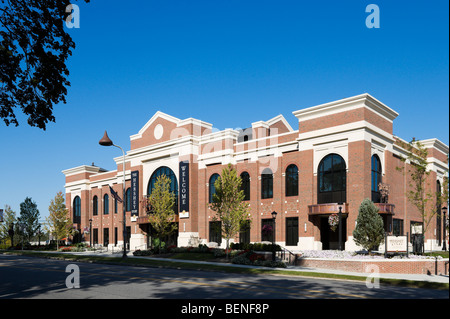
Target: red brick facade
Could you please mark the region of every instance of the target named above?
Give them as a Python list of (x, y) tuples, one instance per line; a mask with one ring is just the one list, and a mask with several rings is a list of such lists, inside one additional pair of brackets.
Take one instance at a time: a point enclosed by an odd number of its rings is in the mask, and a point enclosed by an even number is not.
[[(230, 163), (239, 173), (247, 172), (250, 177), (250, 197), (248, 201), (251, 218), (249, 241), (262, 242), (262, 223), (271, 218), (271, 213), (276, 210), (275, 242), (292, 249), (336, 249), (336, 234), (326, 229), (326, 218), (338, 208), (337, 201), (319, 202), (319, 195), (320, 163), (331, 154), (337, 154), (345, 163), (345, 200), (342, 205), (344, 217), (345, 250), (354, 250), (358, 248), (352, 238), (359, 206), (363, 199), (371, 198), (372, 166), (371, 158), (375, 155), (380, 159), (382, 182), (390, 185), (388, 211), (379, 211), (384, 217), (386, 231), (393, 233), (401, 226), (403, 234), (411, 231), (411, 222), (421, 222), (421, 215), (408, 201), (405, 195), (408, 187), (408, 177), (396, 168), (407, 165), (399, 159), (405, 155), (405, 150), (396, 144), (393, 133), (393, 121), (399, 114), (368, 94), (357, 96), (293, 112), (299, 123), (298, 130), (294, 130), (281, 115), (266, 121), (253, 122), (251, 129), (213, 132), (211, 124), (194, 119), (181, 120), (158, 111), (137, 134), (130, 136), (130, 150), (126, 152), (125, 164), (126, 189), (131, 186), (131, 171), (139, 171), (139, 193), (140, 199), (147, 195), (148, 184), (153, 173), (162, 166), (171, 168), (179, 184), (179, 162), (189, 161), (189, 210), (177, 216), (178, 227), (177, 244), (183, 246), (210, 242), (210, 223), (215, 214), (209, 207), (210, 178), (214, 173), (219, 174)], [(122, 204), (116, 204), (110, 193), (110, 185), (122, 198), (122, 156), (115, 158), (117, 170), (108, 172), (96, 166), (81, 166), (63, 171), (66, 177), (66, 204), (77, 228), (81, 231), (92, 222), (91, 234), (84, 234), (77, 240), (92, 241), (100, 244), (119, 245), (123, 244), (122, 227)], [(423, 141), (429, 150), (431, 174), (429, 178), (430, 190), (436, 191), (437, 180), (442, 184), (448, 170), (447, 158), (448, 146), (436, 139)], [(144, 209), (140, 207), (139, 216), (132, 217), (130, 211), (126, 212), (126, 224), (129, 228), (130, 237), (127, 241), (132, 249), (143, 249), (147, 244), (148, 223)], [(443, 222), (437, 224), (438, 219), (434, 218), (426, 234), (428, 249), (435, 249), (441, 245)], [(286, 196), (286, 168), (293, 163), (298, 169), (298, 195)], [(265, 169), (271, 169), (273, 186), (270, 198), (262, 198), (262, 174)], [(104, 212), (106, 193), (110, 210)], [(81, 200), (79, 208), (74, 205), (77, 196)], [(237, 242), (241, 239), (237, 235), (233, 241)]]

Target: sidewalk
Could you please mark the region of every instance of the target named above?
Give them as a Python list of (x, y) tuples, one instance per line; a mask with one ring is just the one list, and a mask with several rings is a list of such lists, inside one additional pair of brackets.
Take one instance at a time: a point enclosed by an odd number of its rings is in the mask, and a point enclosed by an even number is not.
[[(415, 274), (387, 274), (361, 273), (351, 272), (329, 269), (314, 268), (298, 266), (287, 266), (287, 268), (271, 268), (259, 266), (241, 265), (226, 263), (185, 260), (153, 257), (133, 256), (132, 252), (128, 252), (126, 257), (156, 260), (171, 262), (181, 262), (197, 264), (211, 264), (232, 267), (250, 268), (269, 269), (275, 269), (281, 271), (293, 271), (317, 273), (324, 273), (346, 275), (353, 276), (368, 277), (368, 276), (380, 278), (419, 281), (445, 283), (449, 283), (449, 275), (437, 275)], [(92, 255), (110, 257), (121, 257), (122, 253), (112, 253), (107, 251), (105, 252), (91, 252), (71, 253), (76, 254)]]

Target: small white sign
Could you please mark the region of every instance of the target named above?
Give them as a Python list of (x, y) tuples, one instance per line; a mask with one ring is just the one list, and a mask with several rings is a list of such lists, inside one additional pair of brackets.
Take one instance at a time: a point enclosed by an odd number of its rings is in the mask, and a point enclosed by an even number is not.
[(406, 252), (407, 250), (407, 236), (387, 236), (387, 252)]
[(184, 211), (179, 213), (179, 218), (189, 218), (189, 212), (186, 212)]

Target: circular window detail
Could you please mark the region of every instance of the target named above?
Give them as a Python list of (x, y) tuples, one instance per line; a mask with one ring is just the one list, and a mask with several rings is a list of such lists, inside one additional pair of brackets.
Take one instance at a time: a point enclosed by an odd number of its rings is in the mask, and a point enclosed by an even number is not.
[(162, 137), (164, 130), (163, 126), (160, 124), (159, 124), (155, 127), (154, 132), (154, 137), (158, 140)]

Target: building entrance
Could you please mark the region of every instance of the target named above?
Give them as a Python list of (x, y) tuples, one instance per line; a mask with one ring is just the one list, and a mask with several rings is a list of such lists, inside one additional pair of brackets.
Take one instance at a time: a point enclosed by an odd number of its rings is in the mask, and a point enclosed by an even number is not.
[[(328, 221), (328, 216), (324, 216), (320, 218), (320, 233), (322, 245), (322, 250), (339, 250), (339, 230), (338, 226), (334, 232), (330, 227)], [(342, 219), (342, 246), (345, 251), (345, 242), (347, 239), (347, 226), (346, 224), (347, 218), (343, 216)]]

